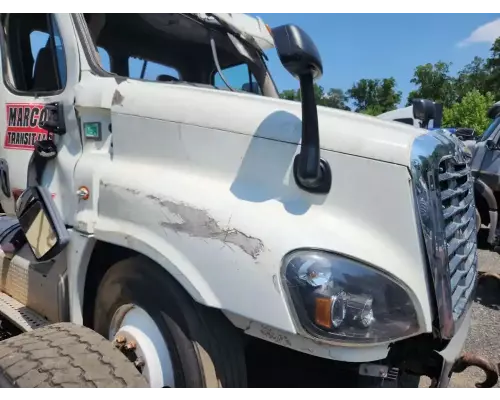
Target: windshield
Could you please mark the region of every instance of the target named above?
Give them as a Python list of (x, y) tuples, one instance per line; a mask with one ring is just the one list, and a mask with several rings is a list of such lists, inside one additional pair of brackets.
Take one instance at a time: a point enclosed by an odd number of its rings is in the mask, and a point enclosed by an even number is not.
[(500, 117), (497, 117), (489, 126), (485, 131), (480, 137), (478, 140), (480, 142), (485, 141), (495, 132), (497, 128), (500, 124)]
[[(239, 40), (233, 35), (228, 35), (228, 28), (207, 23), (191, 15), (185, 14), (84, 14), (90, 35), (99, 54), (100, 67), (108, 72), (129, 78), (171, 83), (198, 85), (221, 89), (251, 92), (271, 96), (278, 96), (267, 83), (271, 79), (260, 50), (250, 43)], [(231, 83), (225, 75), (225, 71), (234, 79)], [(225, 84), (223, 76), (229, 85)]]

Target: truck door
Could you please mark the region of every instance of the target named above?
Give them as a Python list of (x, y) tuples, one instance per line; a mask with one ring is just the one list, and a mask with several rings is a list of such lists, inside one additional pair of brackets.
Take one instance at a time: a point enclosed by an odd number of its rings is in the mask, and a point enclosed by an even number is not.
[[(81, 153), (81, 146), (74, 106), (74, 88), (80, 79), (78, 48), (71, 14), (46, 14), (2, 14), (0, 21), (0, 47), (2, 54), (2, 76), (0, 84), (0, 105), (4, 111), (0, 113), (0, 198), (3, 209), (10, 213), (12, 209), (12, 199), (7, 199), (2, 188), (2, 182), (8, 175), (10, 188), (14, 192), (14, 196), (26, 188), (28, 163), (37, 140), (53, 137), (58, 149), (58, 156), (48, 164), (43, 177), (42, 184), (49, 188), (60, 210), (65, 217), (65, 222), (71, 224), (76, 204), (76, 197), (73, 193), (73, 174), (74, 167)], [(44, 122), (48, 120), (52, 108), (60, 121), (59, 126), (64, 134), (54, 134), (44, 127)], [(1, 171), (2, 167), (8, 167), (8, 174)]]

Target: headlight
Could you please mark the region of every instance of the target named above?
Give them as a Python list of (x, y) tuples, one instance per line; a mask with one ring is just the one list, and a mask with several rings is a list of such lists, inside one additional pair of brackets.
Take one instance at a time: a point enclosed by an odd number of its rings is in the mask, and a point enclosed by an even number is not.
[(344, 257), (325, 252), (304, 250), (292, 253), (284, 259), (283, 280), (291, 299), (297, 316), (305, 330), (315, 337), (340, 342), (346, 345), (353, 344), (369, 344), (385, 342), (410, 336), (420, 332), (416, 309), (407, 289), (400, 283), (374, 268)]

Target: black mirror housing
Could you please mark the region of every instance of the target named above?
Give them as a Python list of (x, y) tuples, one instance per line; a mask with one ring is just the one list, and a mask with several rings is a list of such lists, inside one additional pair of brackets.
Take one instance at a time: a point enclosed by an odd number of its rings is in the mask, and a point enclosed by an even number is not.
[(30, 186), (20, 196), (16, 204), (16, 214), (21, 228), (31, 249), (33, 254), (38, 261), (46, 261), (51, 259), (58, 255), (68, 245), (70, 237), (65, 225), (56, 208), (53, 200), (50, 194), (46, 188), (39, 186)]
[(472, 128), (457, 128), (455, 134), (456, 136), (465, 140), (467, 140), (473, 138), (475, 135), (475, 130)]
[(443, 104), (439, 103), (434, 103), (435, 111), (434, 110), (433, 124), (433, 128), (441, 128), (442, 124), (443, 116)]
[(498, 147), (495, 143), (493, 139), (487, 139), (485, 143), (486, 148), (489, 150), (497, 150), (498, 148)]
[(496, 117), (500, 115), (500, 102), (498, 102), (489, 108), (489, 109), (487, 113), (487, 117), (491, 119), (495, 119)]
[(424, 126), (422, 127), (427, 127), (428, 122), (435, 117), (435, 105), (432, 101), (425, 99), (414, 99), (412, 103), (413, 103), (413, 115), (415, 119), (421, 120)]
[(283, 25), (272, 29), (272, 34), (277, 52), (281, 62), (288, 72), (298, 79), (305, 75), (312, 75), (313, 79), (319, 79), (323, 73), (323, 67), (321, 58), (318, 49), (308, 34), (298, 27), (294, 25)]

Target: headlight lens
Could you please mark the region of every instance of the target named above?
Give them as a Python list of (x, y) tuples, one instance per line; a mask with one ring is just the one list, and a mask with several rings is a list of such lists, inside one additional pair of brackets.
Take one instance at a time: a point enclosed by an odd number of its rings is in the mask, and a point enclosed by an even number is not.
[(283, 279), (297, 315), (304, 329), (310, 334), (317, 337), (341, 342), (345, 344), (363, 344), (380, 343), (411, 336), (420, 331), (416, 309), (410, 297), (408, 289), (394, 279), (373, 268), (347, 258), (325, 252), (315, 251), (297, 251), (286, 257), (283, 272)]

